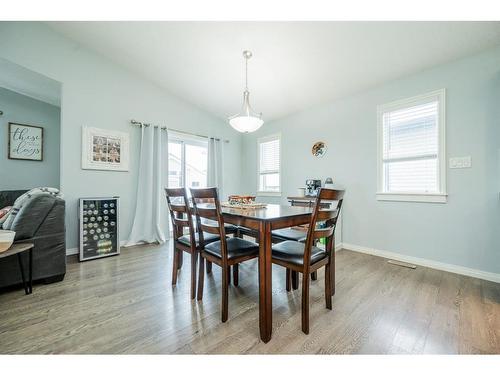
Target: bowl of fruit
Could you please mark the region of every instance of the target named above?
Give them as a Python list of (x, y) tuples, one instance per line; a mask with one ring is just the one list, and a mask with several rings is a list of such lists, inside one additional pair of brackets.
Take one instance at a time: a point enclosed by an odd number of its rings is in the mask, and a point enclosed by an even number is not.
[(246, 205), (254, 203), (256, 198), (255, 196), (239, 195), (229, 195), (228, 200), (229, 204), (236, 205)]

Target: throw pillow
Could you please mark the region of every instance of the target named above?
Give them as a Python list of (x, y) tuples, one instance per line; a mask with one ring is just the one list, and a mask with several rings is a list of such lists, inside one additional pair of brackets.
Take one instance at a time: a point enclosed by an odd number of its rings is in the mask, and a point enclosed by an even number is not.
[(25, 204), (26, 204), (35, 197), (39, 195), (47, 194), (62, 198), (62, 195), (59, 190), (55, 188), (45, 187), (39, 187), (30, 190), (16, 199), (12, 208), (7, 216), (7, 218), (3, 224), (3, 229), (10, 229), (14, 221), (17, 214)]
[(1, 209), (0, 210), (0, 227), (2, 227), (2, 225), (6, 220), (12, 208), (12, 206), (7, 206)]

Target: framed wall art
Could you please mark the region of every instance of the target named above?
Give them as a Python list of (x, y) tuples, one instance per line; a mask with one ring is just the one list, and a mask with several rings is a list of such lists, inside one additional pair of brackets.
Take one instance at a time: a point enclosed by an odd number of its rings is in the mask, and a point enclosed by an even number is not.
[(82, 127), (82, 169), (110, 170), (115, 171), (129, 171), (129, 134), (124, 132), (90, 127)]
[(326, 142), (318, 141), (313, 146), (311, 150), (312, 155), (316, 157), (320, 158), (324, 156), (327, 150), (327, 147), (325, 143)]
[(8, 159), (21, 160), (43, 161), (43, 128), (39, 126), (36, 126), (9, 122), (8, 131)]

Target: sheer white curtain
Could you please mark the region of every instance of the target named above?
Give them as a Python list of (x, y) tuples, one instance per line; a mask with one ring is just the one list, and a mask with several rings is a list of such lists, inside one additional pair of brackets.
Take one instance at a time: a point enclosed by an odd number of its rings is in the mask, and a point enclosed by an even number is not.
[(226, 199), (223, 189), (223, 166), (224, 159), (223, 144), (224, 144), (223, 140), (218, 140), (210, 137), (208, 144), (208, 167), (207, 186), (212, 187), (217, 187), (218, 189), (219, 198), (222, 200)]
[(130, 236), (125, 246), (131, 246), (138, 243), (151, 243), (155, 242), (162, 243), (166, 241), (168, 230), (168, 217), (167, 206), (164, 189), (167, 185), (168, 177), (168, 136), (167, 131), (152, 126), (144, 127), (141, 128), (141, 143), (139, 172), (135, 213), (133, 224)]

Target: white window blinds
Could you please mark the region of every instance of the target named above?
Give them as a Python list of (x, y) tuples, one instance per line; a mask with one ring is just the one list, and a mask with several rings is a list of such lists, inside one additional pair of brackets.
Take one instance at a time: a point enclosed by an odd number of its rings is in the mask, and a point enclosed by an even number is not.
[(280, 192), (280, 140), (279, 136), (273, 136), (258, 140), (259, 160), (259, 192)]
[(381, 155), (381, 166), (379, 186), (381, 194), (444, 194), (443, 160), (444, 144), (441, 138), (443, 134), (441, 120), (442, 101), (444, 97), (444, 92), (438, 92), (383, 106), (379, 111)]
[(383, 146), (384, 180), (386, 192), (438, 192), (438, 171), (437, 167), (438, 155), (438, 102), (433, 102), (385, 113), (383, 117)]

